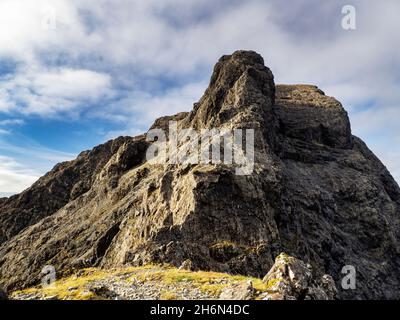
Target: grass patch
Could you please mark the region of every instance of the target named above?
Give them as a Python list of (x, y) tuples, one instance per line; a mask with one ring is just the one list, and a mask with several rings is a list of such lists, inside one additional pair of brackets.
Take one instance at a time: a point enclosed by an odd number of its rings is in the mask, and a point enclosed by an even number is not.
[(181, 270), (174, 268), (164, 268), (157, 271), (139, 274), (134, 274), (128, 281), (132, 281), (136, 280), (144, 282), (147, 281), (153, 281), (157, 283), (161, 283), (171, 285), (178, 285), (184, 282), (190, 283), (190, 285), (196, 287), (202, 291), (213, 296), (219, 296), (223, 289), (233, 283), (251, 280), (255, 289), (259, 291), (266, 291), (269, 286), (268, 284), (263, 283), (261, 279), (239, 275), (233, 275), (209, 271), (199, 271), (195, 272), (186, 270)]
[[(191, 287), (198, 288), (201, 292), (206, 293), (214, 297), (219, 297), (223, 289), (235, 283), (251, 280), (255, 289), (261, 292), (265, 292), (279, 280), (274, 279), (267, 283), (263, 283), (261, 279), (239, 275), (233, 275), (209, 271), (199, 271), (195, 272), (187, 270), (182, 270), (166, 265), (148, 265), (144, 266), (105, 270), (92, 268), (80, 270), (73, 275), (56, 281), (53, 286), (43, 288), (40, 286), (23, 290), (16, 291), (11, 294), (12, 299), (22, 295), (39, 295), (44, 298), (49, 297), (54, 297), (61, 300), (95, 300), (103, 299), (87, 289), (93, 281), (115, 277), (123, 277), (120, 280), (132, 283), (137, 281), (144, 282), (153, 282), (155, 287), (165, 285), (180, 287)], [(174, 300), (178, 299), (177, 295), (169, 290), (161, 292), (160, 299), (165, 300)]]
[(160, 300), (177, 300), (178, 298), (176, 294), (172, 292), (162, 292), (160, 296)]
[(102, 279), (110, 275), (107, 271), (92, 268), (90, 269), (85, 269), (81, 271), (79, 276), (74, 275), (64, 279), (58, 280), (51, 286), (45, 287), (40, 286), (28, 289), (21, 290), (13, 292), (12, 296), (15, 296), (29, 294), (40, 294), (41, 296), (48, 297), (56, 296), (59, 300), (88, 300), (97, 298), (94, 294), (89, 292), (85, 289), (85, 285), (93, 281), (97, 280)]

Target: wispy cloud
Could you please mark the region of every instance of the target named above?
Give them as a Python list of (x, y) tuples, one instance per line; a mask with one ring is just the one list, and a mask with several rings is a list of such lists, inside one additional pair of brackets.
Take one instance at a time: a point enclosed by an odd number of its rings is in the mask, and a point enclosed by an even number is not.
[(21, 119), (7, 119), (5, 120), (0, 120), (0, 126), (19, 125), (21, 125), (25, 123), (25, 121)]
[(0, 151), (4, 154), (8, 154), (12, 155), (17, 158), (28, 167), (34, 168), (43, 174), (43, 170), (47, 168), (49, 163), (56, 163), (73, 159), (77, 155), (75, 154), (61, 151), (48, 148), (43, 146), (39, 144), (33, 140), (27, 137), (22, 135), (18, 135), (16, 140), (14, 135), (13, 137), (14, 139), (12, 143), (8, 142), (7, 139), (0, 137)]
[(22, 135), (14, 134), (12, 143), (8, 141), (10, 136), (2, 136), (0, 133), (0, 193), (7, 194), (20, 192), (28, 187), (47, 171), (56, 163), (73, 159), (77, 155), (47, 148), (41, 145), (29, 138)]
[(108, 115), (118, 115), (122, 117), (114, 120), (120, 120), (127, 128), (129, 133), (138, 129), (146, 131), (153, 120), (161, 116), (170, 115), (184, 111), (189, 111), (193, 108), (193, 103), (197, 101), (201, 96), (206, 88), (207, 84), (204, 80), (197, 83), (190, 83), (181, 87), (168, 89), (160, 93), (151, 94), (145, 91), (135, 91), (129, 92), (113, 102), (106, 106), (101, 110), (94, 110), (88, 115), (94, 117), (108, 117)]
[(20, 192), (28, 187), (38, 179), (39, 175), (31, 170), (26, 168), (17, 162), (13, 159), (8, 157), (0, 156), (0, 193), (8, 194), (13, 193)]

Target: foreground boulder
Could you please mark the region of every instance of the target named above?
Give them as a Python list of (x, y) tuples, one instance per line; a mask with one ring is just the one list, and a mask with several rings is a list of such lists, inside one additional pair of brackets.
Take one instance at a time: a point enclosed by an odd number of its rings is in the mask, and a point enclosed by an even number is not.
[[(168, 129), (169, 121), (176, 121), (177, 129), (254, 129), (254, 168), (246, 174), (237, 174), (238, 164), (220, 163), (185, 164), (153, 163), (145, 159), (150, 142), (147, 135), (119, 138), (80, 155), (76, 160), (56, 166), (52, 171), (23, 193), (0, 202), (0, 282), (9, 289), (25, 287), (37, 284), (42, 277), (41, 270), (46, 265), (54, 265), (59, 276), (66, 270), (96, 266), (106, 268), (153, 263), (168, 263), (178, 267), (190, 260), (190, 270), (210, 270), (263, 277), (274, 264), (275, 257), (284, 252), (313, 266), (313, 272), (320, 275), (329, 274), (335, 280), (339, 298), (380, 299), (400, 298), (400, 189), (388, 171), (360, 139), (352, 135), (347, 113), (337, 100), (327, 96), (314, 85), (275, 85), (273, 75), (261, 56), (251, 51), (238, 51), (220, 59), (214, 69), (209, 86), (192, 111), (158, 119), (151, 128)], [(343, 290), (340, 285), (343, 267), (349, 265), (356, 269), (357, 289)], [(179, 146), (188, 146), (192, 141), (183, 141)]]
[(283, 253), (276, 258), (275, 263), (263, 280), (267, 285), (268, 291), (264, 296), (264, 300), (332, 300), (336, 298), (337, 294), (337, 290), (334, 281), (331, 276), (327, 275), (317, 278), (313, 273), (312, 267), (306, 264), (300, 260)]

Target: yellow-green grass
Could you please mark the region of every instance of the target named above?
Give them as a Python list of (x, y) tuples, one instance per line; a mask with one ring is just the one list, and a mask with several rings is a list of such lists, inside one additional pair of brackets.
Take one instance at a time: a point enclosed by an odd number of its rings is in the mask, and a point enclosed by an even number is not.
[[(152, 282), (156, 286), (168, 285), (172, 287), (180, 285), (190, 287), (194, 287), (211, 296), (217, 298), (224, 288), (235, 283), (251, 280), (254, 288), (258, 291), (263, 292), (276, 283), (263, 283), (261, 279), (256, 278), (209, 271), (196, 271), (180, 270), (170, 266), (162, 265), (147, 265), (138, 267), (128, 267), (121, 269), (111, 269), (107, 270), (92, 268), (80, 270), (79, 272), (65, 278), (56, 281), (52, 286), (46, 287), (36, 287), (13, 292), (11, 296), (17, 298), (22, 295), (33, 295), (38, 294), (43, 297), (55, 297), (62, 300), (81, 300), (102, 299), (86, 288), (88, 284), (94, 281), (126, 275), (127, 277), (123, 280), (131, 283), (136, 281), (145, 282)], [(169, 290), (167, 291), (161, 291), (160, 299), (169, 300), (178, 299), (177, 295)]]
[(86, 290), (85, 286), (91, 282), (104, 279), (115, 276), (121, 276), (125, 274), (129, 274), (140, 271), (145, 271), (155, 267), (152, 264), (140, 267), (129, 267), (122, 269), (112, 269), (106, 270), (94, 268), (81, 269), (78, 274), (74, 274), (56, 281), (52, 285), (46, 286), (41, 286), (15, 291), (10, 295), (13, 297), (24, 295), (39, 294), (46, 297), (56, 296), (57, 299), (66, 300), (84, 300), (97, 299), (101, 298), (91, 292)]
[(233, 275), (209, 271), (196, 271), (196, 272), (185, 270), (181, 270), (174, 268), (161, 268), (161, 269), (140, 274), (133, 274), (128, 281), (138, 280), (141, 281), (155, 281), (155, 282), (173, 285), (174, 284), (178, 284), (182, 282), (190, 282), (191, 285), (200, 289), (201, 291), (206, 292), (212, 295), (218, 296), (224, 288), (234, 283), (251, 280), (254, 288), (259, 291), (263, 292), (267, 290), (270, 285), (263, 283), (261, 279), (239, 275)]

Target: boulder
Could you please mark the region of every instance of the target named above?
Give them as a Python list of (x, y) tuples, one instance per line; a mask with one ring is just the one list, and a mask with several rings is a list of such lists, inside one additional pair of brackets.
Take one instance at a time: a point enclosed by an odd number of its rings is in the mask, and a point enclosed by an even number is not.
[(251, 281), (242, 281), (242, 282), (230, 286), (226, 288), (221, 292), (220, 296), (220, 300), (249, 300), (253, 297), (254, 291), (254, 289)]
[(289, 256), (282, 252), (276, 259), (273, 266), (263, 280), (267, 285), (268, 291), (264, 296), (264, 300), (332, 300), (336, 298), (337, 294), (337, 290), (334, 282), (331, 276), (327, 275), (320, 277), (313, 275), (313, 271), (311, 266), (296, 258)]

